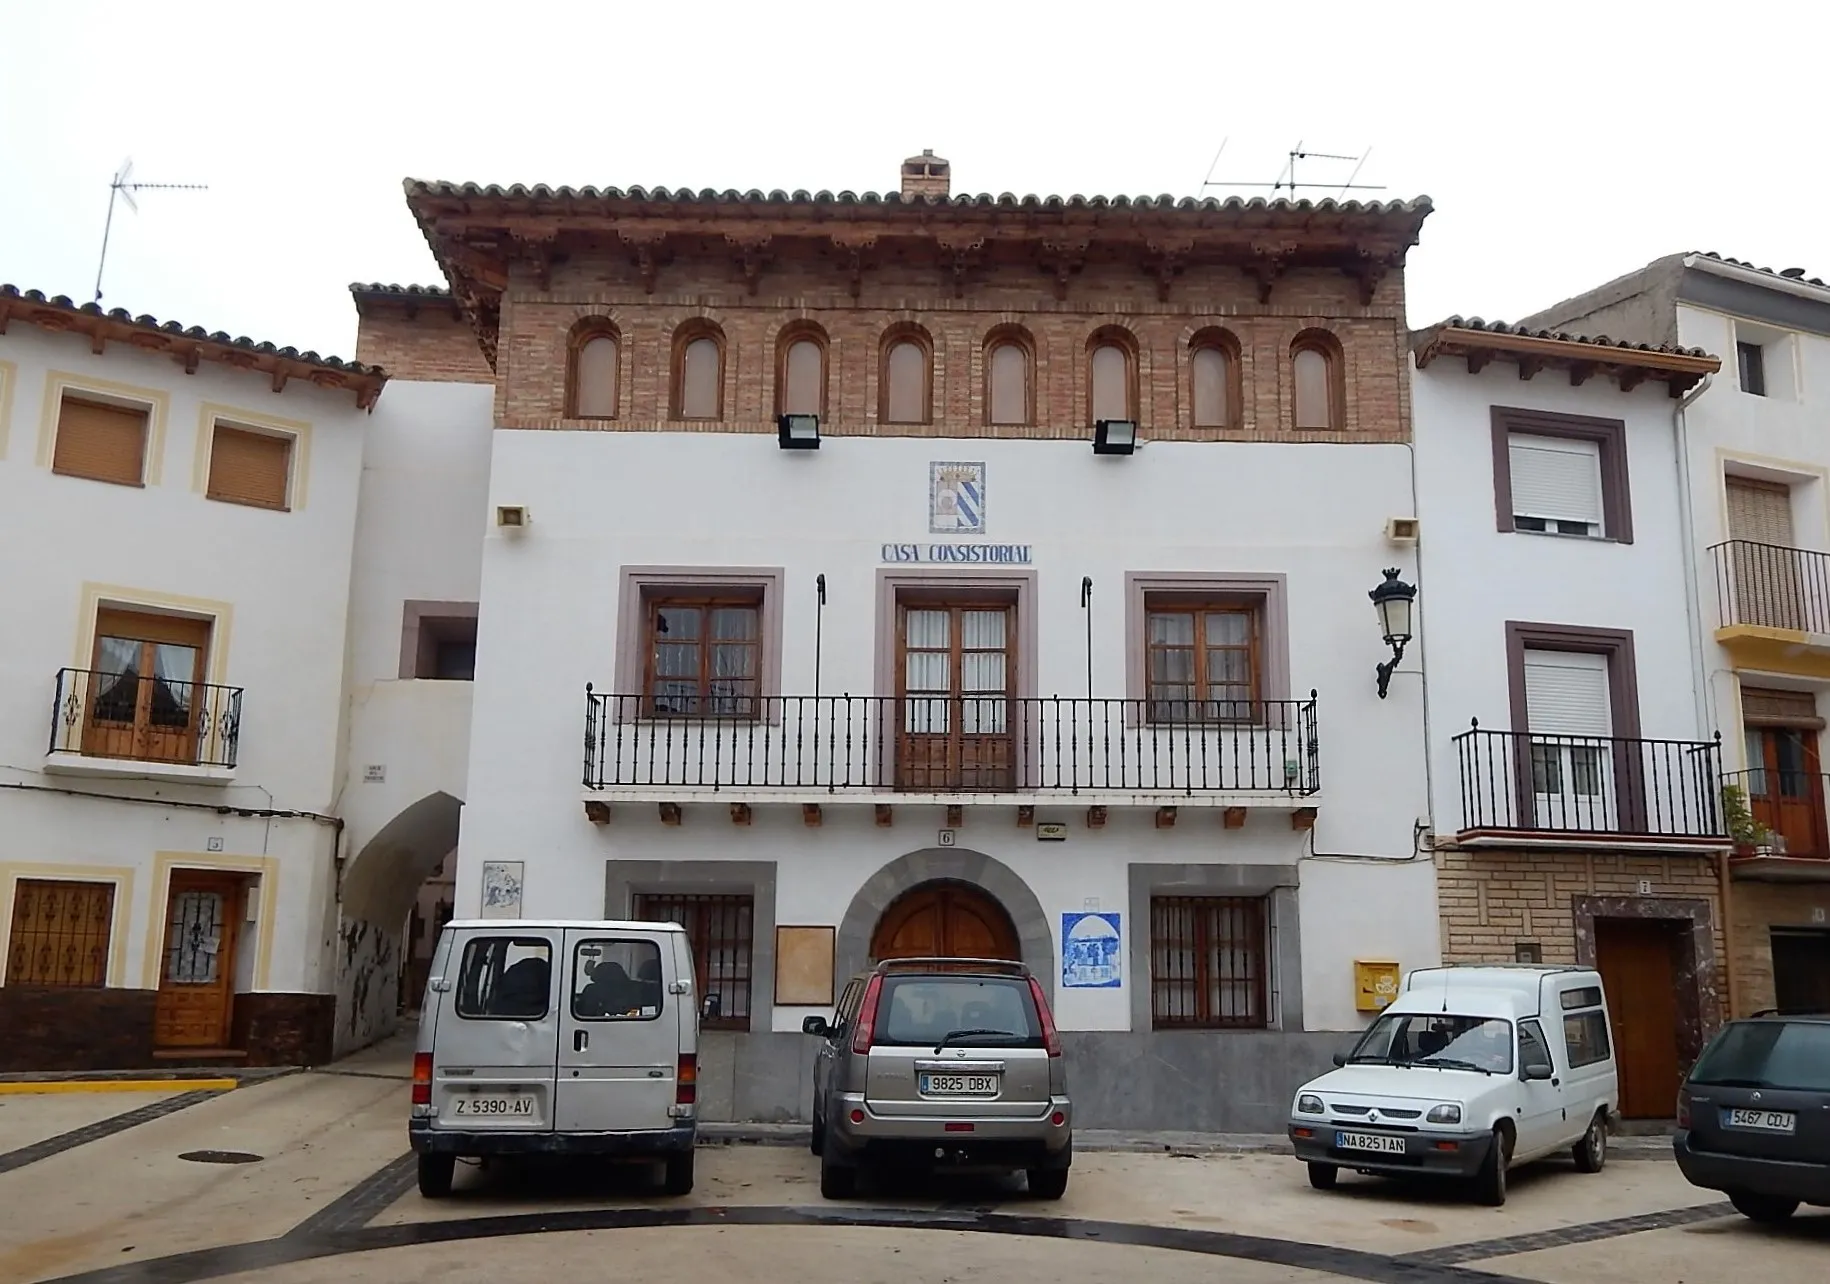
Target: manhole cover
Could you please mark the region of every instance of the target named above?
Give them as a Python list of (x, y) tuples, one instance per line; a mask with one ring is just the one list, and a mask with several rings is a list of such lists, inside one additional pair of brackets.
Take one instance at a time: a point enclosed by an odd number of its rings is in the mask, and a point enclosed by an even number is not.
[(186, 1161), (217, 1164), (238, 1164), (258, 1162), (262, 1160), (262, 1156), (246, 1152), (211, 1150), (200, 1150), (182, 1153), (179, 1158)]

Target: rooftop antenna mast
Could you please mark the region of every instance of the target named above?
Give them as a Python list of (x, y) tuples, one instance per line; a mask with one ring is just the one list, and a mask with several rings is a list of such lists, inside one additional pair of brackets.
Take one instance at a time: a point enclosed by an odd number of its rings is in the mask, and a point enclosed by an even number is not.
[[(1203, 188), (1222, 187), (1268, 188), (1274, 193), (1287, 189), (1291, 197), (1296, 197), (1299, 188), (1327, 188), (1343, 194), (1351, 190), (1385, 190), (1384, 185), (1360, 184), (1355, 181), (1371, 152), (1371, 148), (1357, 156), (1318, 152), (1306, 149), (1304, 142), (1299, 140), (1295, 147), (1289, 150), (1285, 166), (1272, 183), (1219, 181), (1210, 178), (1203, 183)], [(1343, 162), (1354, 162), (1354, 167), (1345, 183), (1302, 182), (1297, 179), (1297, 162), (1308, 160)]]
[(102, 298), (102, 279), (116, 198), (124, 200), (130, 210), (138, 211), (134, 193), (141, 190), (208, 190), (207, 185), (136, 182), (132, 180), (133, 159), (127, 158), (110, 181), (110, 197), (100, 256), (93, 301), (99, 303)]

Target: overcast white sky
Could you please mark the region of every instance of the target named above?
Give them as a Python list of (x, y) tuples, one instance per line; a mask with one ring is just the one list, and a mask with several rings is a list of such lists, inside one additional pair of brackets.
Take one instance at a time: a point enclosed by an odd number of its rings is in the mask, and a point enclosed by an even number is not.
[(1543, 0), (1514, 4), (1310, 0), (1286, 5), (1187, 0), (967, 3), (500, 2), (132, 3), (0, 0), (0, 281), (90, 298), (112, 172), (129, 155), (143, 182), (208, 182), (209, 192), (141, 192), (137, 214), (117, 208), (103, 303), (343, 356), (354, 350), (349, 281), (437, 281), (432, 260), (402, 201), (402, 177), (560, 184), (889, 190), (902, 157), (930, 147), (953, 162), (955, 192), (1195, 195), (1223, 138), (1216, 178), (1271, 182), (1292, 146), (1370, 156), (1359, 177), (1382, 199), (1429, 194), (1437, 205), (1410, 260), (1410, 322), (1421, 326), (1453, 312), (1512, 319), (1672, 251), (1697, 248), (1830, 275), (1822, 72), (1830, 5)]

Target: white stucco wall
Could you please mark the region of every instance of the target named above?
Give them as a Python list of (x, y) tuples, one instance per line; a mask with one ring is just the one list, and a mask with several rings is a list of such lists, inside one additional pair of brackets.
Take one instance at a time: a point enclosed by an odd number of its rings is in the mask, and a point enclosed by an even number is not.
[[(1576, 388), (1555, 371), (1522, 382), (1514, 364), (1497, 362), (1471, 376), (1461, 362), (1444, 359), (1412, 374), (1422, 540), (1420, 606), (1424, 617), (1430, 693), (1435, 828), (1451, 835), (1462, 825), (1461, 782), (1454, 739), (1477, 717), (1483, 729), (1512, 730), (1505, 625), (1513, 621), (1633, 631), (1642, 736), (1653, 739), (1706, 739), (1708, 721), (1699, 714), (1686, 604), (1689, 588), (1683, 563), (1675, 428), (1671, 402), (1662, 384), (1622, 393), (1612, 381), (1596, 378)], [(1633, 543), (1496, 530), (1491, 409), (1496, 405), (1625, 421)]]
[[(174, 361), (117, 344), (95, 355), (88, 339), (15, 323), (0, 340), (8, 387), (0, 397), (0, 573), (5, 615), (0, 635), (0, 778), (7, 783), (264, 809), (330, 811), (336, 792), (349, 579), (366, 414), (352, 395), (294, 380), (276, 396), (267, 376), (205, 363), (188, 377)], [(333, 840), (330, 827), (301, 819), (254, 820), (202, 811), (8, 790), (0, 793), (0, 895), (26, 866), (83, 866), (131, 871), (131, 902), (118, 926), (113, 949), (128, 962), (113, 983), (146, 984), (147, 944), (163, 901), (163, 870), (173, 863), (241, 869), (276, 885), (277, 895), (261, 894), (264, 967), (251, 988), (293, 992), (319, 988)], [(212, 679), (244, 689), (237, 770), (229, 785), (168, 784), (44, 775), (56, 671), (91, 666), (84, 644), (98, 599), (222, 613), (213, 633)], [(116, 486), (50, 472), (48, 371), (150, 390), (166, 399), (163, 427), (144, 487)], [(290, 513), (209, 501), (196, 473), (206, 403), (254, 418), (274, 417), (307, 423), (310, 448), (294, 455), (306, 474)]]
[[(1320, 690), (1321, 791), (1316, 850), (1408, 862), (1400, 867), (1302, 861), (1304, 1023), (1315, 1030), (1353, 1027), (1352, 959), (1395, 956), (1408, 968), (1436, 961), (1438, 932), (1429, 863), (1413, 860), (1413, 824), (1429, 810), (1422, 781), (1421, 686), (1412, 654), (1383, 702), (1374, 693), (1373, 667), (1386, 656), (1367, 595), (1388, 564), (1410, 571), (1407, 553), (1384, 542), (1385, 519), (1411, 513), (1409, 457), (1405, 447), (1149, 444), (1132, 458), (1096, 458), (1084, 442), (830, 438), (818, 452), (782, 452), (771, 438), (733, 435), (497, 431), (489, 503), (527, 505), (533, 524), (514, 536), (492, 527), (485, 541), (477, 688), (457, 887), (458, 914), (476, 912), (483, 859), (526, 861), (525, 914), (589, 913), (603, 903), (606, 858), (778, 860), (778, 922), (838, 923), (858, 885), (891, 857), (934, 844), (935, 819), (899, 806), (892, 830), (871, 826), (867, 797), (830, 803), (825, 827), (736, 827), (716, 816), (664, 831), (651, 805), (625, 805), (602, 831), (585, 821), (579, 788), (586, 682), (614, 686), (620, 567), (658, 565), (784, 568), (782, 692), (812, 693), (816, 574), (827, 577), (822, 693), (874, 692), (878, 573), (885, 542), (949, 542), (928, 532), (929, 462), (960, 459), (987, 463), (986, 542), (1030, 544), (1038, 591), (1038, 694), (1086, 694), (1086, 624), (1079, 600), (1082, 576), (1092, 576), (1095, 695), (1125, 695), (1125, 572), (1275, 573), (1287, 576), (1291, 694)], [(1217, 811), (1185, 807), (1175, 829), (1154, 830), (1147, 810), (1128, 813), (1097, 833), (1077, 822), (1068, 843), (1043, 845), (1017, 830), (1007, 808), (969, 809), (962, 842), (1012, 865), (1038, 894), (1059, 938), (1059, 913), (1092, 899), (1123, 909), (1127, 862), (1298, 863), (1309, 847), (1284, 813), (1255, 815), (1243, 830), (1224, 830)], [(1125, 1028), (1129, 993), (1065, 992), (1062, 1020), (1070, 1028)], [(781, 1009), (774, 1027), (795, 1028), (799, 1010)]]

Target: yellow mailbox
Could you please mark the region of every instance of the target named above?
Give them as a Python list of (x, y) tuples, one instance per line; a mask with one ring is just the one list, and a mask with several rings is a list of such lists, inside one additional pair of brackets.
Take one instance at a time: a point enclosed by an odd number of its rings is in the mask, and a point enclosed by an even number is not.
[(1355, 960), (1354, 965), (1356, 988), (1356, 1010), (1363, 1012), (1381, 1012), (1397, 997), (1400, 978), (1400, 966), (1396, 961), (1378, 960)]

